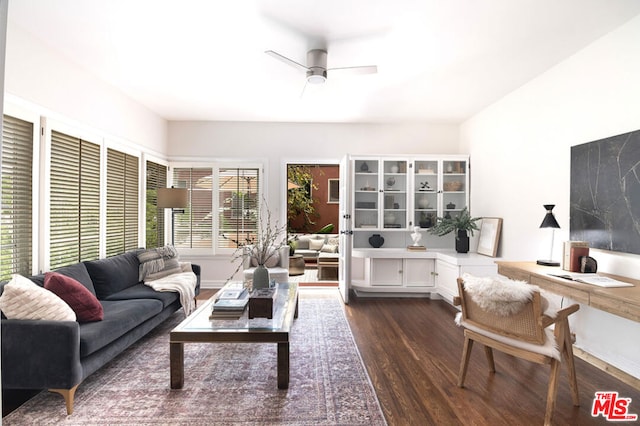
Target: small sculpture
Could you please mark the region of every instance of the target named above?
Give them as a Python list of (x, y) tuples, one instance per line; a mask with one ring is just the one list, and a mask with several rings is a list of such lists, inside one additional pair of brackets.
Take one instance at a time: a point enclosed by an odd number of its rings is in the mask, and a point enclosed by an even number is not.
[(424, 181), (426, 182), (421, 183), (420, 189), (418, 190), (423, 191), (433, 191), (433, 190), (430, 186), (428, 181)]
[(422, 236), (420, 232), (420, 227), (418, 226), (414, 226), (414, 231), (411, 235), (411, 237), (413, 241), (413, 246), (419, 246), (419, 244), (418, 244), (422, 238)]

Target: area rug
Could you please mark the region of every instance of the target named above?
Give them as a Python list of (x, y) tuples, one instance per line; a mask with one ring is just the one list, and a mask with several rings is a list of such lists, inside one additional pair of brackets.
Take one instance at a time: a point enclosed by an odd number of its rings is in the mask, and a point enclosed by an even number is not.
[(179, 311), (149, 335), (81, 383), (76, 393), (74, 414), (67, 416), (63, 399), (59, 395), (43, 391), (3, 419), (4, 425), (200, 425), (386, 425), (385, 419), (348, 325), (341, 303), (336, 297), (324, 298), (300, 298), (299, 318), (295, 320), (291, 335), (290, 376), (289, 389), (277, 390), (276, 344), (185, 344), (185, 381), (183, 390), (169, 389), (169, 353), (168, 332), (184, 318)]

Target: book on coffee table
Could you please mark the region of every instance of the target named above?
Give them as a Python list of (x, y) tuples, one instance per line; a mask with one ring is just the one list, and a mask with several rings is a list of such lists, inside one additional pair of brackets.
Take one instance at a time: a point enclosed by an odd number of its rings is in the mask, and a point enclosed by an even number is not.
[(249, 299), (245, 297), (240, 299), (220, 299), (215, 302), (213, 306), (213, 311), (223, 310), (228, 311), (238, 311), (242, 312), (247, 305)]

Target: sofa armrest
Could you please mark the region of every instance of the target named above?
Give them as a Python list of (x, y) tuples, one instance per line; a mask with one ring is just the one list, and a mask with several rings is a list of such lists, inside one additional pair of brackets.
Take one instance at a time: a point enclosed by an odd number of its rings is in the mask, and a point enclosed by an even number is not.
[(11, 320), (3, 319), (0, 324), (2, 344), (1, 350), (2, 380), (2, 386), (11, 389), (37, 389), (52, 388), (69, 389), (81, 382), (83, 378), (83, 372), (80, 360), (80, 340), (79, 323), (72, 321), (22, 320)]

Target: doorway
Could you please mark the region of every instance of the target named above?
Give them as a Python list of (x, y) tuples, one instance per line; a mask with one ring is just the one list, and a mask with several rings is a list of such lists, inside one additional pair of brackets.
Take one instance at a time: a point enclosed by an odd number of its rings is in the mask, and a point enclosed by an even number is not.
[[(338, 273), (338, 258), (339, 212), (340, 164), (324, 161), (288, 161), (286, 165), (287, 183), (286, 194), (286, 214), (288, 238), (294, 250), (290, 258), (290, 281), (297, 282), (301, 285), (326, 286), (337, 287)], [(335, 249), (335, 254), (330, 253)]]

